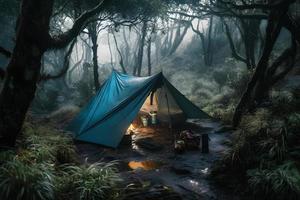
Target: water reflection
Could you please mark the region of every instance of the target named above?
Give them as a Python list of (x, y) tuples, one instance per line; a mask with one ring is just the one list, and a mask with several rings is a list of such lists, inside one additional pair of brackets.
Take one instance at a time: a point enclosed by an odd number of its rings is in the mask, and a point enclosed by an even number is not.
[(155, 161), (147, 160), (149, 161), (132, 161), (128, 163), (128, 165), (131, 169), (135, 170), (136, 169), (151, 170), (159, 168), (159, 167), (163, 164)]

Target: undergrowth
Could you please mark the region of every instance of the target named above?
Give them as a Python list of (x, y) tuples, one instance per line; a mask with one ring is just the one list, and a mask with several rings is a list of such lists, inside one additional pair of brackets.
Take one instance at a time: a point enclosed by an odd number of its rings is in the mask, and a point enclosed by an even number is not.
[(76, 150), (70, 137), (64, 133), (54, 130), (53, 128), (41, 125), (33, 125), (32, 123), (26, 122), (23, 129), (22, 137), (18, 140), (18, 144), (16, 150), (4, 151), (0, 152), (0, 200), (43, 200), (66, 199), (91, 200), (96, 199), (115, 199), (120, 196), (118, 187), (120, 180), (118, 173), (115, 167), (114, 163), (108, 163), (80, 164), (79, 158), (77, 157)]
[(294, 105), (299, 105), (300, 99), (293, 91), (289, 92), (284, 92), (273, 92), (271, 96), (271, 102), (269, 106), (258, 108), (255, 112), (250, 113), (243, 117), (239, 127), (232, 135), (232, 141), (230, 145), (230, 149), (226, 154), (222, 160), (218, 162), (212, 173), (212, 176), (216, 182), (232, 189), (248, 198), (259, 199), (287, 199), (289, 200), (300, 199), (300, 162), (300, 147), (299, 149), (300, 139), (299, 131), (300, 129), (300, 108)]

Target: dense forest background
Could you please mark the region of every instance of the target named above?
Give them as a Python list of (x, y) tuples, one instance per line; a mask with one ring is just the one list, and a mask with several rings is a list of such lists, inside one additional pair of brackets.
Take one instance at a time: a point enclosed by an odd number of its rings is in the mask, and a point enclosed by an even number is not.
[(122, 0), (101, 1), (91, 0), (49, 0), (41, 2), (37, 0), (0, 0), (0, 84), (1, 88), (0, 101), (0, 146), (14, 146), (21, 133), (26, 116), (55, 118), (62, 123), (61, 113), (76, 113), (99, 89), (113, 70), (138, 76), (147, 76), (162, 72), (172, 84), (193, 102), (213, 117), (235, 128), (232, 138), (230, 153), (217, 165), (213, 174), (217, 182), (265, 199), (298, 199), (300, 192), (300, 176), (299, 171), (300, 145), (300, 89), (299, 51), (300, 29), (300, 2), (295, 0), (258, 1), (250, 0), (235, 1), (211, 0)]

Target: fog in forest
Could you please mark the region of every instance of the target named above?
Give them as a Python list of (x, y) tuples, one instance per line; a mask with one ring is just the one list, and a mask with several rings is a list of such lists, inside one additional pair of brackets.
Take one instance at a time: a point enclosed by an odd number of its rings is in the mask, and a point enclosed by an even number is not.
[[(300, 28), (300, 0), (88, 0), (0, 0), (0, 199), (204, 199), (254, 199), (295, 200), (300, 198), (300, 75), (299, 60)], [(168, 120), (162, 121), (163, 108)], [(153, 100), (157, 101), (154, 107)]]

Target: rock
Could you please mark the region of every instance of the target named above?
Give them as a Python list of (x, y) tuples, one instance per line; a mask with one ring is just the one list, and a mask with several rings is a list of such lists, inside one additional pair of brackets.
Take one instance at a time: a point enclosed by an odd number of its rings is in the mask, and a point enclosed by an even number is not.
[(181, 175), (185, 175), (193, 173), (190, 171), (190, 167), (185, 165), (173, 165), (175, 166), (171, 166), (170, 170), (176, 174)]
[(124, 200), (167, 200), (165, 199), (172, 200), (182, 200), (181, 196), (170, 188), (166, 186), (162, 185), (155, 185), (151, 187), (141, 188), (136, 188), (136, 187), (132, 190), (126, 191), (125, 194)]
[(225, 125), (221, 127), (214, 132), (217, 133), (221, 133), (233, 131), (236, 129), (229, 125)]
[(141, 148), (152, 151), (159, 151), (163, 149), (163, 147), (159, 144), (154, 143), (154, 141), (150, 138), (144, 138), (140, 139), (136, 141), (135, 140), (135, 144)]

